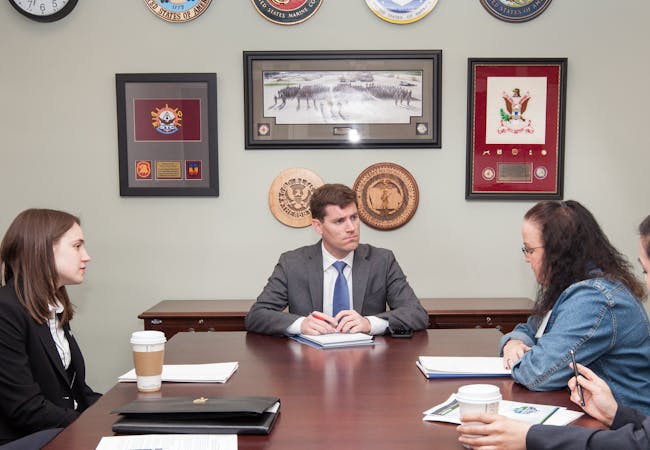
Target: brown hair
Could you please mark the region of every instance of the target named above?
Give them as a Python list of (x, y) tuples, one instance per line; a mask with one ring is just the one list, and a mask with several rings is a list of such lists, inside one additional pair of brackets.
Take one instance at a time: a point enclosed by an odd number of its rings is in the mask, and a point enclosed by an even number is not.
[(58, 278), (53, 250), (53, 245), (75, 224), (81, 224), (77, 217), (65, 212), (46, 209), (29, 209), (20, 213), (10, 225), (0, 245), (0, 261), (2, 265), (3, 284), (13, 282), (19, 301), (37, 323), (46, 323), (51, 315), (49, 307), (58, 301), (65, 307), (60, 321), (64, 324), (72, 319), (74, 311), (64, 286), (57, 288)]
[(322, 222), (325, 216), (325, 208), (329, 205), (333, 205), (344, 208), (352, 204), (357, 205), (356, 193), (348, 187), (342, 184), (325, 184), (313, 191), (310, 201), (310, 207), (312, 218)]
[(650, 258), (650, 215), (643, 220), (639, 226), (639, 231), (644, 248), (647, 256)]
[(535, 315), (543, 315), (551, 309), (562, 292), (572, 284), (586, 279), (602, 277), (618, 281), (624, 284), (634, 296), (641, 300), (645, 299), (645, 292), (643, 286), (632, 273), (630, 265), (622, 254), (610, 243), (594, 217), (583, 205), (576, 201), (547, 201), (539, 202), (525, 214), (525, 219), (534, 223), (540, 228), (544, 253), (540, 276), (543, 281), (540, 285), (534, 310)]

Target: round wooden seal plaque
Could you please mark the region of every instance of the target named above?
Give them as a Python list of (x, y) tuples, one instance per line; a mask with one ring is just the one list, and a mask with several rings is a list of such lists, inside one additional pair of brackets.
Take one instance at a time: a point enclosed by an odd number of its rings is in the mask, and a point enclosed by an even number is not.
[(357, 177), (353, 188), (356, 193), (360, 219), (368, 226), (382, 230), (390, 230), (398, 228), (410, 221), (417, 209), (419, 201), (419, 192), (417, 184), (413, 176), (404, 168), (396, 164), (385, 162), (375, 164), (367, 168)]
[(281, 222), (286, 225), (297, 228), (310, 226), (312, 221), (309, 205), (312, 192), (317, 188), (324, 184), (322, 179), (316, 174), (308, 169), (300, 168), (289, 168), (280, 173), (274, 180), (269, 191), (269, 206), (274, 217)]

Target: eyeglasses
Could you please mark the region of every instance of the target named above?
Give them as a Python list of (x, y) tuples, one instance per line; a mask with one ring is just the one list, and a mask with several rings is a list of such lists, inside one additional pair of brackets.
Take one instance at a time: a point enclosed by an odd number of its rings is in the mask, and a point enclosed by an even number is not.
[(525, 257), (534, 253), (534, 250), (538, 249), (543, 248), (543, 246), (531, 247), (526, 247), (524, 244), (521, 249), (521, 250)]

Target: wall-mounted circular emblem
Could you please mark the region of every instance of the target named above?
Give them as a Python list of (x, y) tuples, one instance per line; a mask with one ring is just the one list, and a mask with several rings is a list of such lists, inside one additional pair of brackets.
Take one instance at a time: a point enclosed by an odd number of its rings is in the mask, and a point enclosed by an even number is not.
[(508, 22), (523, 22), (531, 20), (535, 18), (539, 15), (548, 7), (552, 0), (479, 0), (483, 6), (490, 14), (499, 19)]
[(144, 0), (150, 11), (160, 18), (168, 22), (177, 23), (187, 22), (195, 19), (201, 15), (210, 5), (212, 0)]
[(494, 169), (491, 167), (487, 167), (483, 169), (482, 174), (483, 179), (487, 181), (490, 181), (494, 179), (496, 174)]
[(251, 0), (258, 12), (266, 19), (274, 23), (284, 25), (292, 25), (300, 23), (310, 18), (319, 8), (324, 0)]
[(312, 221), (309, 203), (313, 191), (324, 184), (322, 179), (316, 174), (308, 169), (300, 168), (290, 168), (281, 172), (274, 180), (269, 190), (269, 206), (274, 217), (281, 222), (286, 225), (297, 228), (309, 226)]
[(421, 19), (431, 12), (439, 0), (366, 0), (367, 5), (375, 15), (388, 22), (398, 24), (408, 24), (417, 21)]
[(357, 177), (353, 188), (356, 193), (360, 219), (368, 226), (382, 230), (390, 230), (398, 228), (410, 221), (417, 209), (419, 201), (419, 192), (417, 184), (414, 178), (405, 168), (393, 163), (383, 162), (368, 167)]
[(542, 180), (546, 178), (548, 174), (548, 169), (544, 166), (538, 166), (537, 168), (536, 166), (534, 173), (536, 178)]

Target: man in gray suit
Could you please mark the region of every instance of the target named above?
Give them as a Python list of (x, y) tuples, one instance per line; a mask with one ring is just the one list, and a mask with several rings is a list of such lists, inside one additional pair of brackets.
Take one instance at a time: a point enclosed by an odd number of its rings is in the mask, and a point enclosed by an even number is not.
[(360, 225), (355, 192), (342, 184), (326, 184), (315, 190), (310, 201), (313, 228), (322, 238), (320, 242), (282, 254), (265, 287), (246, 317), (245, 322), (248, 331), (277, 335), (309, 334), (313, 335), (340, 332), (383, 334), (388, 330), (404, 329), (413, 330), (426, 329), (429, 316), (420, 303), (391, 251), (359, 243)]

